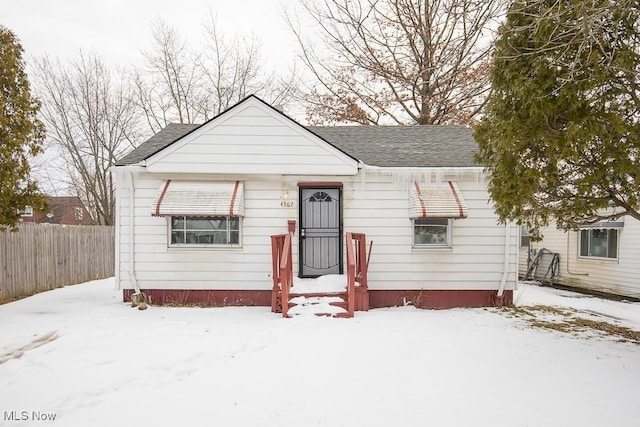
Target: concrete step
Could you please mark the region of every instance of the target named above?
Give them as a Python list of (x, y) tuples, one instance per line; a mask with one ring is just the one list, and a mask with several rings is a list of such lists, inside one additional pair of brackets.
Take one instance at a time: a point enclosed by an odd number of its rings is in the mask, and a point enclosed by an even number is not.
[(334, 295), (328, 295), (324, 294), (316, 296), (309, 296), (309, 293), (302, 296), (295, 296), (289, 300), (289, 307), (288, 314), (291, 316), (305, 314), (335, 316), (342, 313), (347, 314), (347, 304), (344, 298)]

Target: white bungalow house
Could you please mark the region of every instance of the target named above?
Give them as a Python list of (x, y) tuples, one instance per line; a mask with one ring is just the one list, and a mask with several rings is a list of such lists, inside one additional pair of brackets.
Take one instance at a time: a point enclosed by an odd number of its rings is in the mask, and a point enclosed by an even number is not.
[(350, 249), (344, 240), (354, 232), (364, 240), (356, 256), (368, 279), (360, 289), (366, 296), (355, 307), (360, 310), (406, 304), (429, 308), (492, 306), (511, 303), (517, 277), (518, 227), (499, 225), (487, 192), (483, 167), (474, 161), (476, 146), (470, 129), (460, 126), (379, 126), (305, 127), (252, 95), (202, 125), (171, 124), (117, 162), (116, 280), (125, 300), (140, 289), (155, 303), (218, 305), (273, 305), (281, 286), (281, 254), (270, 236), (291, 236), (291, 276), (297, 276), (290, 291), (294, 294), (301, 278), (347, 274)]
[[(546, 227), (540, 230), (543, 237), (541, 241), (529, 241), (527, 229), (521, 230), (520, 255), (520, 276), (540, 280), (546, 277), (545, 282), (590, 291), (636, 298), (640, 298), (640, 230), (640, 221), (630, 217), (625, 217), (612, 221), (604, 221), (588, 225), (577, 231), (568, 231), (555, 226)], [(546, 272), (553, 269), (553, 278)]]

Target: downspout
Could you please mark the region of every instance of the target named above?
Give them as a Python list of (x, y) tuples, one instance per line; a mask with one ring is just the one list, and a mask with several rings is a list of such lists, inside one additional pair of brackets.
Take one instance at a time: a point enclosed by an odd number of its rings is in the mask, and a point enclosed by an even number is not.
[(142, 293), (138, 283), (135, 271), (135, 176), (134, 172), (130, 168), (129, 173), (129, 182), (130, 186), (129, 193), (129, 262), (129, 276), (132, 284), (133, 284), (135, 292), (131, 297), (133, 306), (138, 306), (139, 310), (144, 310), (146, 307), (146, 296)]
[(509, 272), (510, 248), (511, 227), (508, 222), (505, 226), (504, 251), (504, 260), (502, 276), (500, 284), (496, 295), (499, 300), (502, 299), (505, 290)]

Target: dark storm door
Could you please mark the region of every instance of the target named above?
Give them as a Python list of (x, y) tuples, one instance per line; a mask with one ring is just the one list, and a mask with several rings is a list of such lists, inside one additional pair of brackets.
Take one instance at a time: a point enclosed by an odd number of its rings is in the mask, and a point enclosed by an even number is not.
[(299, 234), (300, 242), (299, 246), (300, 250), (299, 259), (300, 268), (299, 273), (300, 277), (315, 277), (330, 274), (342, 274), (342, 255), (341, 236), (342, 232), (341, 211), (341, 188), (300, 187), (300, 230)]

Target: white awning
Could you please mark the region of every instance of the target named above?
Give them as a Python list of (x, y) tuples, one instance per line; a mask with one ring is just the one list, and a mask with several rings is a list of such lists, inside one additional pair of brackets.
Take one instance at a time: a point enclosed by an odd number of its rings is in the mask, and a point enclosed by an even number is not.
[(160, 187), (158, 196), (153, 206), (152, 216), (244, 216), (244, 187), (243, 182), (237, 181), (176, 181), (168, 180)]
[(624, 221), (601, 221), (594, 223), (588, 224), (584, 224), (579, 226), (580, 229), (618, 229), (624, 227)]
[(420, 184), (416, 181), (412, 187), (410, 197), (410, 218), (466, 218), (468, 214), (467, 207), (455, 182), (450, 181), (442, 184)]

